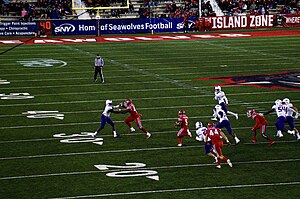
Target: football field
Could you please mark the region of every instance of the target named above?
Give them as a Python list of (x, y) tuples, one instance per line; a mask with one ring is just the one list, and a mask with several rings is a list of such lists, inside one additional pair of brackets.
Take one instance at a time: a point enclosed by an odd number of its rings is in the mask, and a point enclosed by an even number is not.
[[(223, 198), (299, 198), (300, 190), (300, 146), (295, 137), (285, 132), (283, 138), (273, 137), (276, 131), (275, 124), (277, 117), (274, 113), (265, 116), (268, 122), (267, 133), (276, 143), (271, 146), (258, 134), (258, 143), (249, 143), (252, 138), (251, 127), (256, 123), (245, 115), (249, 107), (260, 113), (270, 110), (276, 99), (290, 98), (293, 105), (300, 108), (300, 35), (288, 36), (251, 37), (132, 42), (105, 42), (78, 44), (26, 44), (15, 47), (11, 45), (0, 45), (0, 128), (0, 198), (6, 199), (67, 198)], [(221, 169), (217, 169), (213, 159), (205, 155), (203, 144), (195, 140), (195, 122), (200, 121), (206, 125), (212, 117), (212, 110), (217, 103), (214, 99), (214, 89), (215, 85), (221, 85), (229, 101), (228, 109), (239, 114), (238, 120), (229, 115), (233, 130), (242, 141), (236, 146), (232, 137), (223, 129), (233, 145), (223, 147), (223, 153), (234, 163), (232, 168), (223, 162)], [(127, 98), (131, 98), (142, 117), (143, 126), (153, 135), (149, 140), (133, 123), (136, 132), (128, 134), (128, 127), (123, 121), (129, 114), (110, 114), (121, 137), (113, 138), (109, 124), (93, 139), (90, 134), (99, 128), (100, 118), (107, 99), (111, 99), (116, 106)], [(189, 126), (194, 138), (183, 137), (183, 147), (177, 147), (176, 135), (179, 128), (174, 127), (179, 109), (184, 109), (189, 119)], [(94, 58), (98, 52), (105, 60), (104, 74), (105, 83), (93, 81), (94, 67)], [(300, 130), (300, 123), (298, 118), (295, 123)]]

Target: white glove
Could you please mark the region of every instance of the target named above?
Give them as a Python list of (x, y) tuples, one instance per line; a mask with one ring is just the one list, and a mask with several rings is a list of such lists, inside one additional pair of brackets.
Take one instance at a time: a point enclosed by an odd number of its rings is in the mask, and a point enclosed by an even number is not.
[(295, 118), (296, 120), (299, 116), (299, 112), (297, 112), (295, 116)]

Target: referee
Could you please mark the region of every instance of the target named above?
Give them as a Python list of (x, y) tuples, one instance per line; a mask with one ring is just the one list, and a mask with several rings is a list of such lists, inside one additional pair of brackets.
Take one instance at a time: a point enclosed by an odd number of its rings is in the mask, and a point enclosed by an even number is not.
[(94, 76), (94, 80), (96, 83), (97, 79), (97, 74), (99, 73), (101, 80), (102, 83), (104, 83), (104, 78), (103, 74), (102, 69), (104, 66), (104, 62), (103, 57), (102, 59), (98, 53), (95, 59), (95, 64), (94, 69), (95, 67)]

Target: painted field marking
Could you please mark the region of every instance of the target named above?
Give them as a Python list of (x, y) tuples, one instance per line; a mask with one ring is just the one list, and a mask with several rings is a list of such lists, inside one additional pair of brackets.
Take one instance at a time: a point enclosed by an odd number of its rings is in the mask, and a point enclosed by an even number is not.
[(61, 120), (65, 119), (64, 118), (64, 114), (60, 113), (58, 112), (60, 111), (26, 111), (28, 112), (23, 112), (22, 115), (26, 115), (27, 118), (32, 119), (40, 119), (49, 118), (53, 118)]
[[(106, 176), (111, 177), (123, 178), (128, 177), (139, 177), (144, 176), (147, 178), (154, 180), (159, 181), (159, 179), (158, 172), (156, 171), (145, 168), (146, 166), (146, 164), (142, 163), (124, 163), (126, 164), (121, 166), (117, 165), (94, 165), (95, 167), (101, 171), (107, 171)], [(108, 169), (113, 168), (121, 170), (119, 171), (111, 171)]]
[[(0, 160), (7, 160), (26, 159), (38, 158), (57, 157), (69, 156), (86, 155), (100, 154), (115, 153), (133, 152), (148, 151), (167, 150), (181, 149), (181, 150), (193, 148), (201, 148), (204, 146), (201, 144), (196, 144), (198, 145), (190, 146), (185, 146), (181, 148), (176, 146), (168, 147), (147, 148), (128, 149), (118, 150), (99, 151), (81, 152), (66, 153), (54, 154), (34, 155), (22, 156), (8, 157), (4, 157), (0, 158)], [(297, 141), (295, 140), (293, 141), (276, 141), (276, 143), (297, 143)], [(259, 143), (252, 144), (254, 143), (244, 143), (242, 144), (248, 145), (263, 144), (267, 144), (267, 142), (259, 142)]]
[[(117, 170), (99, 170), (95, 171), (95, 170), (90, 171), (72, 172), (55, 173), (45, 174), (28, 175), (18, 176), (13, 176), (1, 177), (0, 180), (8, 180), (21, 179), (36, 178), (45, 177), (60, 176), (77, 175), (81, 175), (97, 173), (105, 173), (113, 171), (116, 172), (121, 170), (119, 169), (115, 169)], [(262, 164), (277, 163), (292, 162), (296, 162), (300, 161), (300, 159), (278, 159), (276, 160), (266, 160), (237, 162), (232, 163), (235, 165), (250, 164)], [(158, 169), (167, 169), (182, 168), (201, 167), (208, 167), (213, 166), (213, 167), (217, 164), (212, 163), (208, 164), (202, 164), (182, 165), (164, 166), (150, 167), (148, 168), (157, 170)], [(227, 164), (225, 163), (220, 163), (223, 164)]]
[(197, 191), (202, 190), (210, 190), (225, 189), (250, 188), (257, 187), (276, 186), (283, 186), (294, 185), (298, 185), (300, 184), (299, 180), (297, 183), (297, 181), (295, 182), (277, 182), (271, 183), (251, 184), (231, 185), (216, 186), (206, 187), (183, 188), (173, 189), (158, 190), (142, 191), (131, 192), (115, 193), (99, 194), (75, 196), (52, 198), (50, 199), (69, 199), (88, 198), (104, 197), (115, 196), (122, 196), (148, 194), (158, 193), (177, 192)]

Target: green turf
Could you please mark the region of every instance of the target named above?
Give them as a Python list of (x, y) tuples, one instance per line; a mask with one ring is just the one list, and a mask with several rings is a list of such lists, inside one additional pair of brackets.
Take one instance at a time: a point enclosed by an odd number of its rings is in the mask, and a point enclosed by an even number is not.
[[(276, 140), (276, 144), (271, 147), (258, 135), (259, 144), (250, 144), (252, 120), (247, 118), (245, 113), (248, 107), (256, 107), (261, 113), (269, 110), (276, 99), (288, 97), (294, 105), (300, 107), (299, 90), (270, 89), (245, 86), (223, 86), (229, 100), (229, 109), (240, 114), (239, 121), (230, 116), (232, 127), (242, 141), (238, 146), (224, 147), (222, 152), (232, 160), (234, 167), (230, 168), (224, 164), (220, 170), (216, 169), (212, 159), (206, 157), (201, 143), (193, 139), (183, 138), (184, 147), (178, 148), (176, 136), (178, 128), (174, 128), (178, 110), (184, 109), (190, 118), (189, 125), (194, 137), (195, 133), (194, 125), (196, 121), (209, 122), (212, 114), (212, 109), (216, 103), (214, 99), (214, 84), (224, 83), (220, 80), (200, 81), (196, 79), (217, 76), (230, 76), (268, 74), (300, 70), (300, 36), (290, 36), (288, 37), (270, 37), (203, 40), (121, 43), (108, 43), (52, 45), (22, 45), (2, 55), (0, 65), (1, 73), (0, 78), (11, 83), (0, 85), (1, 94), (20, 93), (29, 93), (34, 99), (0, 100), (0, 165), (0, 198), (80, 198), (108, 197), (113, 198), (292, 198), (298, 198), (300, 191), (300, 148), (294, 137), (286, 134), (282, 139), (274, 138), (276, 116), (272, 114), (265, 117), (269, 122), (268, 135)], [(126, 116), (121, 114), (111, 115), (122, 138), (113, 139), (110, 126), (106, 126), (99, 136), (105, 140), (103, 146), (92, 143), (61, 143), (69, 135), (95, 131), (99, 125), (99, 119), (106, 99), (112, 99), (116, 104), (127, 98), (132, 98), (139, 112), (143, 114), (142, 120), (144, 125), (152, 134), (152, 138), (147, 141), (141, 131), (128, 135), (128, 128), (123, 121)], [(144, 163), (147, 167), (139, 169), (157, 172), (159, 182), (144, 176), (120, 178), (105, 176), (112, 172), (125, 172), (129, 169), (111, 168), (107, 171), (100, 171), (93, 165), (112, 165), (123, 166), (127, 163)], [(31, 68), (20, 65), (19, 61), (37, 59), (51, 59), (62, 60), (68, 64), (63, 67)], [(98, 52), (102, 55), (106, 63), (104, 70), (106, 83), (93, 82), (93, 59)], [(64, 119), (28, 119), (23, 113), (30, 111), (56, 111), (64, 114)], [(14, 46), (0, 45), (0, 53)], [(59, 139), (52, 135), (66, 133), (66, 137)], [(130, 171), (137, 172), (137, 168)], [(296, 124), (299, 128), (299, 119)], [(228, 136), (233, 143), (232, 137)]]

